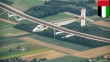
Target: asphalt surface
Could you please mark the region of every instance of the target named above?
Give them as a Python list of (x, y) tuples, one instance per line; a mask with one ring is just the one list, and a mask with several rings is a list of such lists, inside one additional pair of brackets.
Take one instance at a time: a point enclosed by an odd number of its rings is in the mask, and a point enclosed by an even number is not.
[(85, 38), (86, 38), (99, 41), (106, 42), (110, 43), (110, 39), (105, 38), (96, 36), (83, 33), (75, 31), (70, 30), (62, 27), (58, 27), (54, 25), (52, 25), (52, 24), (39, 19), (33, 17), (23, 13), (11, 7), (0, 2), (0, 8), (1, 8), (12, 13), (13, 13), (26, 19), (36, 23), (45, 25), (50, 27), (51, 28), (61, 31), (65, 32), (66, 33), (71, 34)]

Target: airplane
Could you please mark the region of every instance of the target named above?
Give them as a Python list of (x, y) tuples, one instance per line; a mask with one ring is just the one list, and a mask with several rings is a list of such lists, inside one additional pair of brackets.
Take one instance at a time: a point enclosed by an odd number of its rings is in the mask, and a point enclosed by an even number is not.
[(35, 27), (32, 31), (33, 32), (38, 32), (45, 31), (50, 27), (43, 25), (39, 25)]
[[(85, 26), (85, 20), (89, 20), (90, 22), (94, 22), (93, 21), (85, 18), (86, 16), (86, 10), (87, 9), (83, 8), (81, 10), (81, 16), (80, 16), (66, 12), (65, 13), (69, 15), (76, 16), (73, 18), (77, 19), (81, 19), (81, 26)], [(43, 27), (42, 25), (40, 26), (39, 24), (37, 28), (36, 26), (33, 30), (33, 32), (37, 32), (47, 30), (49, 28), (47, 27)], [(58, 24), (56, 22), (52, 23), (55, 24), (55, 23)], [(65, 25), (68, 24), (67, 22)], [(67, 19), (66, 22), (68, 21)], [(63, 25), (62, 23), (61, 25)], [(63, 22), (64, 22), (64, 21), (63, 20)]]
[[(85, 20), (87, 20), (92, 21), (90, 20), (85, 18), (86, 13), (86, 9), (84, 8), (82, 8), (81, 11), (81, 16), (75, 15), (75, 20), (76, 18), (79, 19), (80, 17), (81, 21), (81, 26), (85, 26)], [(59, 20), (57, 23), (56, 21), (51, 23), (51, 22), (49, 23), (56, 25), (56, 26), (60, 26), (68, 24), (74, 22), (73, 19), (69, 19), (71, 18), (68, 19), (64, 20), (66, 19), (62, 20)], [(49, 27), (44, 25), (39, 25), (35, 27), (32, 31), (32, 32), (36, 32), (47, 31), (45, 30), (49, 29)], [(8, 12), (8, 16), (10, 17), (14, 16), (17, 21), (17, 22), (21, 20), (24, 20), (24, 18), (22, 18), (22, 17), (17, 19), (15, 14), (11, 14), (10, 16)], [(70, 15), (74, 15), (73, 14), (66, 12), (64, 12)], [(57, 34), (61, 34), (61, 32), (57, 32), (59, 33), (55, 33)], [(62, 23), (59, 22), (64, 22)]]
[[(75, 21), (76, 21), (76, 20), (72, 18), (67, 18), (69, 19), (65, 19), (56, 21), (50, 22), (52, 24), (57, 26), (61, 26), (69, 24)], [(35, 27), (32, 31), (32, 32), (36, 32), (47, 31), (45, 30), (49, 29), (49, 27), (44, 25), (39, 25)], [(56, 35), (60, 33), (62, 32), (58, 32), (57, 34), (56, 32)], [(63, 23), (62, 24), (62, 22), (63, 22)]]

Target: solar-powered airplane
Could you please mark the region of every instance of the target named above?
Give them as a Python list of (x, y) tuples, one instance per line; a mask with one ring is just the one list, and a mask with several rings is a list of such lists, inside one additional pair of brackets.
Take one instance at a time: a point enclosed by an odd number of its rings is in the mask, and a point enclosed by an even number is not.
[[(35, 32), (39, 32), (38, 31), (36, 31), (41, 28), (43, 28), (42, 29), (41, 31), (43, 31), (48, 28), (44, 28), (48, 26), (50, 28), (54, 29), (55, 30), (59, 30), (57, 31), (63, 32), (69, 34), (69, 37), (73, 36), (73, 35), (78, 36), (85, 38), (86, 38), (99, 41), (106, 42), (110, 43), (110, 39), (105, 38), (101, 37), (88, 34), (75, 31), (71, 30), (61, 27), (55, 25), (51, 23), (43, 21), (43, 20), (36, 18), (33, 17), (23, 13), (7, 5), (0, 2), (0, 8), (1, 8), (13, 14), (15, 14), (19, 16), (19, 17), (23, 17), (23, 18), (36, 23), (40, 24), (39, 27), (40, 27), (40, 28), (36, 27), (35, 27), (32, 31), (33, 31), (35, 29), (35, 30)], [(73, 14), (65, 12), (68, 14), (83, 20), (83, 21), (84, 22), (84, 20), (87, 21), (93, 22), (94, 21), (87, 18), (86, 19), (84, 14), (86, 13), (83, 14), (83, 16), (80, 16)], [(84, 26), (85, 24), (85, 23), (81, 23), (83, 24), (80, 26)], [(35, 28), (36, 28), (39, 28), (37, 30)], [(43, 27), (40, 26), (42, 25)], [(84, 10), (82, 11), (84, 12)], [(66, 37), (68, 37), (67, 35)], [(84, 9), (84, 8), (83, 7), (83, 9)], [(17, 18), (17, 20), (18, 20), (18, 19)], [(54, 33), (55, 33), (55, 32), (54, 31)], [(70, 35), (71, 35), (72, 36), (70, 36)]]
[[(74, 15), (76, 19), (76, 18), (81, 20), (81, 26), (85, 26), (85, 21), (86, 19), (85, 19), (85, 15), (86, 15), (86, 9), (84, 8), (81, 9), (81, 16), (76, 15), (66, 12), (65, 13), (73, 16)], [(32, 31), (34, 32), (41, 32), (41, 31), (44, 31), (47, 30), (49, 27), (44, 25), (39, 25), (34, 28)], [(14, 14), (9, 14), (9, 12), (8, 12), (8, 17), (13, 17), (13, 15), (17, 22), (18, 21), (18, 22), (25, 19), (21, 17), (21, 18), (19, 18), (17, 19), (17, 17), (16, 17), (17, 15)], [(65, 22), (61, 24), (62, 23), (58, 24), (58, 26), (62, 26), (62, 25), (65, 25), (70, 23), (73, 23), (71, 21), (69, 21), (70, 19), (69, 20), (68, 19), (65, 19), (64, 21), (63, 20), (62, 21), (59, 21), (59, 22)], [(87, 20), (91, 22), (94, 22), (95, 21)], [(58, 22), (55, 23), (51, 23), (56, 25)], [(66, 22), (68, 22), (66, 23)], [(72, 20), (72, 19), (71, 19)], [(73, 21), (74, 22), (74, 21)]]
[[(85, 26), (85, 22), (86, 10), (87, 9), (83, 8), (81, 10), (81, 16), (75, 15), (74, 19), (75, 17), (76, 19), (74, 20), (79, 19), (81, 20), (81, 26)], [(73, 22), (74, 22), (72, 18), (68, 18), (70, 19), (59, 20), (61, 21), (50, 23), (55, 25), (58, 26), (66, 25)], [(38, 32), (45, 31), (50, 28), (48, 27), (50, 26), (41, 25), (41, 24), (37, 26), (31, 31), (34, 32)], [(18, 16), (12, 13), (11, 15), (8, 11), (8, 17), (14, 17), (16, 20), (18, 22), (22, 20), (24, 20), (24, 18), (20, 17), (22, 18), (18, 18), (15, 16)], [(67, 35), (63, 37), (60, 38), (68, 38), (73, 36), (75, 36), (70, 34), (68, 35)], [(53, 33), (56, 35), (63, 33), (64, 32), (55, 32), (57, 33)], [(65, 13), (70, 15), (72, 13), (65, 12)], [(64, 22), (62, 23), (59, 22)], [(90, 22), (91, 22), (91, 21), (90, 20)], [(92, 20), (92, 22), (93, 22), (93, 21)]]
[[(86, 10), (87, 9), (83, 8), (81, 10), (81, 16), (76, 15), (75, 17), (78, 17), (76, 18), (81, 19), (81, 26), (85, 26), (85, 20)], [(47, 30), (49, 27), (44, 25), (39, 25), (33, 29), (33, 32), (38, 32)], [(66, 12), (64, 13), (71, 14), (67, 12)], [(89, 22), (95, 22), (93, 21), (89, 20), (91, 21)], [(67, 21), (69, 22), (70, 21), (66, 20)], [(60, 26), (63, 24), (59, 25)], [(64, 22), (63, 20), (62, 22)], [(67, 22), (67, 24), (68, 24), (68, 23)], [(65, 23), (65, 25), (66, 25), (66, 24)]]
[[(74, 22), (72, 18), (67, 19), (61, 20), (57, 22), (53, 22), (50, 24), (53, 24), (57, 26), (67, 25), (68, 24)], [(85, 20), (86, 10), (87, 9), (83, 8), (81, 10), (81, 16), (76, 15), (75, 17), (76, 19), (74, 20), (79, 19), (81, 20), (81, 26), (85, 26)], [(31, 31), (34, 32), (38, 32), (45, 31), (50, 28), (48, 27), (50, 26), (41, 25), (41, 24), (37, 26)], [(16, 16), (18, 15), (13, 14), (9, 14), (9, 11), (8, 13), (8, 17), (14, 17), (16, 20), (18, 22), (22, 20), (24, 20), (24, 18), (20, 17), (22, 18), (17, 18)], [(69, 35), (71, 34), (67, 35), (63, 37), (60, 38), (68, 38), (73, 36), (75, 35)], [(63, 33), (64, 32), (55, 32), (57, 33), (53, 33), (56, 35)], [(72, 13), (65, 12), (65, 13), (70, 15)], [(62, 22), (64, 23), (59, 23)], [(91, 22), (91, 21), (90, 20), (90, 22)], [(93, 21), (92, 20), (92, 22), (93, 22)]]

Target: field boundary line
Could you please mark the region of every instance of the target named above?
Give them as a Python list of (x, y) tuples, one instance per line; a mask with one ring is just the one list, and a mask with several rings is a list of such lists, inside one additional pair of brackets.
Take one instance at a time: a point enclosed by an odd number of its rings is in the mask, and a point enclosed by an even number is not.
[(10, 21), (6, 19), (0, 18), (0, 21), (6, 22), (12, 24), (16, 25), (18, 23), (11, 21)]
[(14, 28), (9, 28), (7, 29), (8, 28), (4, 29), (0, 30), (0, 31), (9, 30), (10, 30)]
[(51, 44), (37, 40), (29, 37), (25, 37), (20, 39), (24, 40), (34, 43), (44, 46), (49, 48), (63, 52), (67, 53), (72, 54), (78, 53), (79, 51), (67, 48), (56, 45)]

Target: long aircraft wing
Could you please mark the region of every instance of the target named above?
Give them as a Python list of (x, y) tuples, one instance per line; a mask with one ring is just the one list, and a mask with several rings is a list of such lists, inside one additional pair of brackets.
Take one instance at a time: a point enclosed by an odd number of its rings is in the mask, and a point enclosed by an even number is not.
[(86, 20), (92, 22), (93, 22), (95, 21), (87, 18), (82, 18), (81, 16), (74, 14), (68, 12), (64, 12), (67, 14), (78, 18)]
[(66, 25), (71, 23), (77, 21), (77, 19), (71, 18), (66, 18), (68, 19), (59, 20), (51, 22), (50, 23), (55, 25), (58, 26)]
[(106, 42), (110, 43), (110, 39), (105, 38), (96, 36), (83, 33), (71, 30), (61, 27), (56, 26), (50, 23), (44, 21), (40, 19), (38, 19), (23, 13), (7, 5), (0, 2), (0, 8), (4, 9), (4, 10), (8, 11), (17, 15), (25, 18), (26, 19), (36, 23), (45, 25), (50, 27), (51, 28), (61, 31), (62, 31), (69, 34), (78, 36), (90, 39), (99, 41)]

